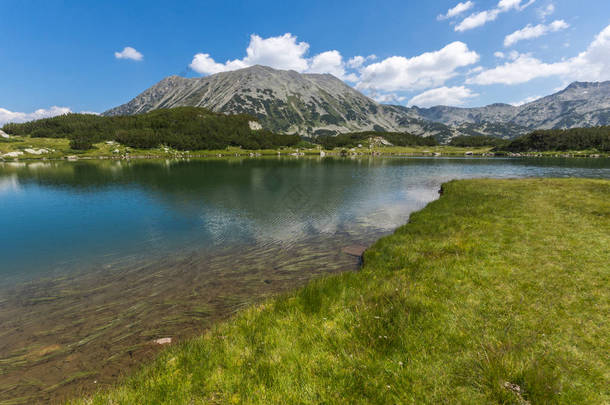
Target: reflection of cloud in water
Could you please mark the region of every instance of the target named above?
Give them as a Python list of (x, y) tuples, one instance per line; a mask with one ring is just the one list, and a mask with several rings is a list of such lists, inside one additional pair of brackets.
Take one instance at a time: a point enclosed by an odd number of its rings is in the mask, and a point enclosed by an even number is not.
[[(37, 192), (36, 199), (14, 205), (13, 213), (23, 216), (28, 204), (36, 209), (54, 204), (54, 215), (39, 220), (58, 236), (74, 242), (70, 248), (59, 247), (53, 251), (68, 255), (70, 250), (87, 252), (84, 238), (75, 236), (84, 218), (91, 222), (93, 239), (105, 252), (126, 253), (137, 251), (143, 255), (179, 249), (216, 248), (256, 243), (288, 246), (315, 239), (364, 241), (391, 231), (406, 222), (410, 213), (424, 207), (426, 203), (437, 198), (441, 183), (457, 178), (476, 177), (511, 177), (556, 175), (561, 174), (608, 177), (609, 170), (604, 160), (588, 161), (579, 159), (557, 166), (557, 161), (531, 160), (397, 159), (316, 160), (312, 159), (247, 159), (243, 160), (152, 161), (42, 162), (31, 164), (8, 162), (0, 165), (0, 191), (9, 192), (20, 187)], [(109, 218), (119, 222), (120, 228), (109, 222)], [(48, 241), (41, 237), (39, 243), (48, 245)], [(27, 235), (34, 250), (36, 243)], [(78, 216), (73, 214), (75, 209), (82, 211)]]
[(20, 191), (21, 187), (17, 175), (15, 174), (3, 177), (0, 177), (0, 194), (2, 193), (15, 192)]

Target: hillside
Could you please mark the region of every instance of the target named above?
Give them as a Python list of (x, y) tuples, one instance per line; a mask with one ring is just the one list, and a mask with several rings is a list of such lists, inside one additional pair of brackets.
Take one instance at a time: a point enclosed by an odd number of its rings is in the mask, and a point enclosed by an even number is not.
[(247, 68), (198, 78), (168, 77), (145, 91), (127, 103), (105, 112), (105, 116), (131, 115), (162, 108), (170, 108), (180, 106), (197, 106), (228, 114), (249, 114), (258, 118), (264, 127), (273, 131), (313, 136), (341, 132), (377, 130), (411, 133), (417, 135), (436, 136), (442, 139), (451, 136), (451, 130), (445, 125), (427, 122), (409, 115), (401, 108), (382, 105), (367, 97), (330, 74), (300, 74), (294, 71), (278, 70), (263, 66), (254, 66)]
[(296, 133), (307, 136), (332, 135), (349, 132), (372, 131), (408, 132), (415, 135), (433, 136), (442, 141), (461, 135), (478, 135), (513, 138), (536, 129), (588, 127), (610, 124), (610, 82), (594, 83), (574, 83), (557, 93), (520, 106), (499, 103), (475, 108), (440, 106), (425, 108), (379, 104), (330, 74), (303, 74), (258, 65), (242, 69), (199, 78), (167, 77), (127, 103), (105, 112), (105, 116), (133, 115), (158, 109), (182, 106), (196, 106), (227, 114), (249, 114), (256, 117), (266, 129), (283, 133)]
[(64, 138), (71, 139), (71, 148), (84, 150), (92, 148), (93, 143), (104, 141), (117, 141), (124, 145), (136, 148), (154, 148), (163, 145), (180, 150), (211, 149), (223, 149), (230, 146), (242, 147), (246, 149), (264, 149), (295, 145), (301, 140), (298, 136), (276, 134), (261, 128), (254, 118), (244, 114), (230, 115), (212, 112), (203, 108), (193, 107), (178, 107), (170, 109), (161, 109), (142, 114), (122, 116), (99, 116), (88, 114), (70, 114), (18, 124), (6, 124), (2, 129), (12, 135), (28, 136), (38, 138)]
[(506, 104), (496, 104), (475, 108), (465, 108), (442, 106), (437, 106), (429, 108), (413, 108), (419, 118), (462, 128), (493, 124), (503, 124), (518, 131), (524, 132), (536, 129), (558, 129), (610, 125), (610, 81), (595, 83), (574, 82), (563, 90), (556, 93), (519, 106), (514, 106)]

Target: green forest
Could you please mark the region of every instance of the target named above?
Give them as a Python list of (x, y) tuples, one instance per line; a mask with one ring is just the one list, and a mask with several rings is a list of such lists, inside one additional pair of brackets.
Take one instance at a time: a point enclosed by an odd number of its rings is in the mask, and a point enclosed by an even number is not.
[(596, 150), (602, 152), (606, 152), (610, 151), (610, 126), (602, 126), (600, 127), (586, 128), (538, 130), (513, 140), (506, 145), (495, 148), (499, 150), (511, 152), (554, 151), (565, 151)]
[(71, 140), (70, 148), (84, 150), (92, 148), (94, 143), (111, 140), (135, 148), (154, 148), (163, 145), (180, 150), (190, 150), (223, 149), (230, 146), (241, 147), (245, 149), (267, 149), (285, 146), (294, 146), (300, 142), (299, 135), (279, 135), (266, 130), (253, 131), (249, 126), (249, 122), (256, 119), (246, 115), (228, 115), (212, 112), (206, 109), (194, 107), (180, 107), (169, 109), (162, 109), (139, 115), (108, 117), (89, 114), (70, 114), (18, 124), (7, 124), (2, 128), (7, 134), (48, 138), (66, 138)]
[[(313, 139), (302, 138), (298, 135), (280, 135), (265, 129), (252, 130), (248, 124), (256, 118), (244, 114), (227, 115), (196, 107), (179, 107), (170, 109), (161, 109), (138, 115), (107, 117), (89, 114), (70, 114), (18, 124), (8, 123), (2, 128), (7, 134), (44, 138), (65, 138), (70, 140), (70, 148), (77, 150), (87, 150), (93, 148), (93, 144), (105, 141), (116, 141), (126, 146), (142, 149), (147, 149), (165, 146), (180, 150), (210, 150), (238, 147), (251, 150), (310, 145), (307, 141), (311, 141), (327, 149), (356, 147), (360, 144), (376, 143), (375, 138), (383, 138), (394, 146), (439, 146), (438, 140), (433, 137), (424, 137), (407, 133), (370, 131), (320, 135)], [(588, 128), (537, 130), (512, 140), (506, 140), (492, 136), (459, 136), (451, 139), (447, 145), (457, 147), (493, 147), (494, 151), (515, 152), (596, 150), (602, 152), (610, 152), (610, 126)]]
[(511, 142), (494, 136), (488, 136), (476, 135), (474, 136), (458, 136), (451, 139), (448, 144), (451, 146), (460, 147), (482, 147), (487, 146), (498, 147), (500, 148)]
[(407, 133), (391, 132), (363, 131), (365, 132), (356, 132), (333, 135), (326, 135), (320, 136), (314, 140), (327, 149), (331, 149), (340, 147), (349, 148), (357, 146), (370, 138), (381, 137), (395, 146), (438, 146), (438, 141), (433, 137), (424, 137)]

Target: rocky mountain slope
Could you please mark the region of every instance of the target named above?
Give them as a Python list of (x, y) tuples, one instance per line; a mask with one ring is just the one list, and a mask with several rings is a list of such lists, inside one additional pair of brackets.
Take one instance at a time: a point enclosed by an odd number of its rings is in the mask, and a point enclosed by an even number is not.
[(520, 106), (514, 106), (506, 104), (496, 104), (475, 108), (464, 108), (441, 106), (437, 106), (429, 108), (413, 108), (417, 113), (418, 118), (460, 127), (473, 123), (478, 129), (482, 123), (500, 123), (527, 130), (540, 129), (586, 127), (605, 125), (610, 125), (610, 81), (596, 83), (574, 82), (565, 89), (559, 92), (536, 100)]
[(387, 131), (404, 131), (423, 136), (435, 136), (442, 140), (458, 135), (488, 135), (511, 138), (537, 128), (564, 128), (610, 124), (610, 82), (596, 83), (573, 83), (563, 91), (518, 107), (506, 104), (493, 104), (485, 107), (467, 108), (440, 106), (424, 108), (379, 104), (330, 74), (303, 74), (256, 65), (248, 68), (197, 78), (173, 76), (164, 79), (125, 104), (107, 111), (103, 115), (128, 115), (142, 113), (157, 109), (184, 106), (198, 106), (225, 113), (246, 113), (257, 117), (264, 127), (273, 131), (313, 136), (343, 132), (372, 130)]
[(168, 77), (145, 91), (126, 104), (107, 111), (103, 115), (127, 115), (147, 112), (155, 109), (182, 106), (198, 106), (225, 113), (246, 113), (258, 117), (263, 126), (275, 131), (313, 136), (331, 133), (368, 130), (407, 131), (420, 135), (434, 135), (444, 138), (451, 136), (451, 130), (446, 125), (426, 121), (405, 114), (402, 107), (387, 106), (377, 103), (330, 74), (300, 74), (294, 71), (278, 70), (263, 66), (254, 66), (249, 68), (198, 78)]

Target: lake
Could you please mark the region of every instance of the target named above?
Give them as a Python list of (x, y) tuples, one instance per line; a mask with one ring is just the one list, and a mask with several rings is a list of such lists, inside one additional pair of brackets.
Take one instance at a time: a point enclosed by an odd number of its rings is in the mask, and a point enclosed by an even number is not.
[(131, 370), (160, 349), (154, 340), (168, 336), (177, 341), (202, 332), (214, 322), (268, 296), (302, 285), (315, 276), (358, 269), (360, 259), (351, 252), (369, 244), (408, 221), (409, 214), (436, 198), (441, 184), (452, 179), (480, 177), (577, 177), (610, 178), (610, 159), (514, 158), (365, 158), (282, 158), (155, 161), (0, 162), (0, 402), (11, 399), (16, 403), (57, 400), (115, 382), (125, 370)]

